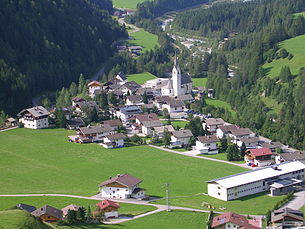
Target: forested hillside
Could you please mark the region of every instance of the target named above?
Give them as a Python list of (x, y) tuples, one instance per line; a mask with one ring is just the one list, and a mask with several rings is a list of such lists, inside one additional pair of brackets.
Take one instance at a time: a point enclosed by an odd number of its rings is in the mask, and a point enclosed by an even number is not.
[(115, 40), (126, 35), (126, 31), (115, 22), (107, 12), (112, 10), (111, 0), (41, 0), (31, 1), (1, 0), (0, 19), (2, 24), (0, 28), (0, 66), (1, 70), (0, 75), (0, 109), (12, 114), (18, 112), (22, 107), (30, 105), (30, 97), (44, 90), (54, 90), (68, 85), (79, 78), (80, 72), (88, 76), (96, 71), (113, 53), (111, 45)]
[[(206, 36), (219, 41), (226, 37), (230, 38), (210, 55), (206, 54), (203, 61), (196, 64), (208, 74), (207, 88), (214, 88), (216, 98), (229, 102), (237, 112), (237, 118), (235, 122), (242, 126), (249, 127), (274, 140), (278, 140), (301, 149), (305, 149), (305, 124), (304, 69), (293, 69), (293, 72), (300, 72), (293, 76), (289, 67), (282, 66), (282, 70), (279, 75), (271, 79), (268, 74), (269, 70), (262, 67), (265, 63), (278, 59), (285, 59), (290, 62), (294, 61), (294, 55), (279, 45), (281, 41), (305, 34), (305, 20), (303, 16), (296, 17), (294, 13), (305, 11), (305, 2), (301, 0), (264, 0), (262, 1), (241, 2), (219, 3), (208, 9), (195, 10), (178, 15), (173, 24), (175, 29), (185, 33), (196, 33), (196, 35)], [(279, 112), (272, 111), (270, 107), (265, 104), (266, 99), (270, 103), (280, 103)], [(228, 77), (228, 65), (235, 65), (237, 69), (233, 78)]]

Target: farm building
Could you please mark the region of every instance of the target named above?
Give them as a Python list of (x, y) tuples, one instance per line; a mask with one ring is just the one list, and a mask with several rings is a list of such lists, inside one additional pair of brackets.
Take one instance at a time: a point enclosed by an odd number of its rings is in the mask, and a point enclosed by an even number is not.
[(63, 212), (60, 210), (48, 205), (45, 205), (44, 207), (38, 208), (34, 211), (31, 214), (36, 217), (39, 217), (42, 221), (50, 223), (53, 223), (59, 220), (62, 220), (63, 216)]
[[(276, 166), (271, 166), (229, 176), (209, 181), (208, 182), (208, 194), (211, 196), (225, 201), (237, 199), (246, 196), (268, 191), (272, 185), (278, 183), (282, 183), (286, 188), (292, 185), (295, 185), (296, 180), (303, 181), (304, 179), (304, 172), (305, 166), (302, 162), (296, 161), (284, 163)], [(274, 187), (275, 193), (278, 188)]]

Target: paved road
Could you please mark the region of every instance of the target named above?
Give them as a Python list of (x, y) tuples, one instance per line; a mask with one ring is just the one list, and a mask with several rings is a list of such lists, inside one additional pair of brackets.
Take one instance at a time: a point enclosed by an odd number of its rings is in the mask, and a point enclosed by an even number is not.
[(129, 24), (124, 21), (124, 18), (121, 18), (118, 20), (119, 24), (123, 25), (124, 23), (126, 27), (129, 27), (133, 30), (131, 31), (128, 32), (129, 34), (137, 32), (141, 30), (141, 29), (135, 26), (136, 25)]
[(297, 192), (294, 194), (295, 198), (280, 208), (284, 208), (286, 207), (296, 210), (298, 210), (305, 205), (305, 191), (299, 191), (301, 192)]
[(14, 129), (18, 128), (18, 126), (14, 126), (16, 127), (7, 128), (7, 129), (0, 130), (0, 132), (2, 132)]
[(178, 154), (195, 158), (206, 160), (214, 161), (222, 163), (224, 163), (228, 164), (245, 168), (250, 169), (256, 169), (251, 167), (250, 167), (245, 164), (239, 164), (231, 162), (218, 159), (201, 156), (198, 156), (196, 152), (193, 151), (181, 152), (166, 148), (153, 145), (148, 145), (151, 147), (155, 148), (169, 152)]

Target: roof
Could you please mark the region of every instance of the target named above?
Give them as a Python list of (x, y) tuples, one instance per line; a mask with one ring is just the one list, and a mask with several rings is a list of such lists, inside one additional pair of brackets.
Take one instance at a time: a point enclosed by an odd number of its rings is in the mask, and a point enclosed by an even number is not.
[(109, 127), (114, 127), (122, 125), (122, 123), (119, 119), (116, 119), (112, 120), (107, 120), (100, 122), (103, 124), (111, 126)]
[(237, 128), (239, 129), (232, 130), (231, 133), (232, 135), (236, 136), (240, 136), (253, 134), (253, 132), (248, 128)]
[(166, 130), (170, 132), (171, 132), (175, 131), (174, 127), (171, 125), (164, 125), (166, 126), (162, 126), (154, 127), (154, 131), (158, 132), (156, 133), (164, 132)]
[(143, 126), (149, 128), (161, 126), (165, 125), (159, 120), (154, 120), (152, 121), (146, 121), (142, 122)]
[(265, 148), (276, 149), (274, 148), (279, 148), (283, 147), (283, 144), (279, 142), (272, 142), (268, 143), (262, 143), (261, 146)]
[(123, 175), (118, 175), (115, 177), (111, 177), (106, 181), (105, 181), (99, 185), (100, 187), (105, 186), (114, 182), (116, 182), (128, 187), (133, 187), (138, 184), (142, 182), (142, 180), (128, 174), (121, 174)]
[(118, 77), (125, 81), (127, 78), (125, 74), (121, 72), (119, 72), (116, 77), (117, 79)]
[(80, 206), (72, 204), (70, 205), (69, 205), (61, 209), (64, 215), (66, 215), (68, 212), (68, 210), (75, 211), (79, 211), (77, 210), (81, 207)]
[(139, 103), (143, 102), (143, 99), (141, 95), (134, 95), (130, 96), (127, 96), (127, 98), (130, 102)]
[(201, 136), (197, 137), (198, 141), (200, 141), (202, 143), (212, 143), (217, 142), (220, 140), (216, 137), (218, 136), (212, 135), (209, 135), (205, 136)]
[(174, 136), (178, 138), (192, 137), (193, 136), (192, 132), (188, 129), (184, 129), (186, 130), (173, 131), (172, 134)]
[(286, 161), (301, 160), (305, 160), (305, 151), (297, 151), (299, 152), (283, 153), (279, 154), (280, 157)]
[(219, 125), (224, 125), (225, 123), (223, 119), (221, 118), (209, 118), (211, 119), (206, 119), (205, 121), (206, 125), (210, 126)]
[(259, 141), (259, 137), (248, 137), (250, 138), (246, 137), (245, 138), (241, 138), (240, 141), (246, 143), (244, 144), (251, 143), (258, 143)]
[(257, 149), (249, 149), (248, 152), (250, 152), (252, 155), (256, 157), (261, 156), (271, 155), (273, 154), (272, 151), (268, 148), (259, 148)]
[(303, 213), (301, 211), (295, 210), (289, 208), (286, 208), (282, 209), (276, 210), (272, 212), (271, 221), (274, 222), (280, 222), (284, 221), (284, 218), (287, 217), (294, 219), (295, 221), (299, 221), (303, 222), (304, 220)]
[(17, 204), (16, 207), (22, 210), (24, 210), (31, 213), (32, 212), (36, 210), (36, 207), (29, 205), (21, 203), (19, 204)]
[(6, 122), (11, 122), (9, 123), (13, 122), (16, 122), (16, 119), (15, 119), (11, 117), (11, 118), (6, 119)]
[(60, 210), (51, 206), (47, 205), (44, 206), (40, 208), (37, 208), (36, 210), (31, 213), (33, 215), (39, 217), (45, 214), (56, 218), (58, 219), (62, 219), (63, 212)]
[(79, 117), (74, 118), (69, 120), (67, 120), (66, 124), (67, 122), (67, 125), (75, 127), (81, 127), (85, 126), (85, 122)]
[(155, 113), (151, 113), (149, 114), (139, 114), (135, 116), (136, 118), (137, 119), (141, 122), (150, 121), (154, 121), (159, 120), (159, 119)]
[(285, 187), (287, 187), (298, 184), (302, 183), (302, 180), (286, 178), (287, 179), (281, 179), (274, 181), (274, 183), (270, 185), (271, 188), (275, 188), (277, 189)]
[(88, 83), (88, 87), (93, 86), (101, 86), (101, 83), (97, 81), (93, 80), (95, 81), (90, 81), (92, 82)]
[(305, 165), (301, 162), (297, 161), (294, 161), (290, 162), (285, 162), (276, 166), (270, 166), (241, 173), (209, 181), (207, 182), (210, 183), (217, 183), (222, 186), (226, 188), (230, 188), (253, 182), (260, 181), (260, 180), (270, 178), (288, 173), (300, 170), (305, 169)]
[(120, 208), (119, 204), (113, 201), (109, 200), (104, 200), (100, 202), (95, 205), (101, 209), (104, 209), (108, 207), (113, 207), (117, 209)]
[(173, 86), (172, 81), (170, 78), (167, 83), (163, 88), (169, 89), (173, 89)]
[(192, 95), (190, 94), (184, 94), (186, 95), (181, 95), (177, 96), (178, 99), (184, 101), (190, 101), (194, 99)]
[(183, 101), (181, 100), (177, 100), (179, 99), (175, 100), (171, 100), (166, 103), (172, 107), (181, 107), (185, 105)]
[(28, 112), (35, 117), (39, 117), (48, 115), (50, 114), (49, 111), (48, 111), (42, 106), (36, 106), (31, 108), (25, 109), (23, 109), (18, 115), (18, 116), (22, 116), (23, 113)]
[(111, 134), (104, 137), (107, 138), (110, 140), (125, 139), (127, 138), (126, 135), (125, 135), (121, 133), (117, 133), (115, 134)]
[(219, 129), (223, 132), (227, 132), (238, 129), (239, 127), (235, 125), (222, 125), (224, 126), (220, 126)]
[(142, 113), (142, 111), (139, 107), (135, 105), (130, 105), (132, 106), (125, 106), (120, 108), (120, 112), (124, 113), (125, 114), (137, 114)]
[(250, 224), (246, 217), (243, 216), (232, 212), (228, 212), (221, 215), (217, 216), (214, 217), (212, 223), (212, 228), (217, 227), (224, 224), (228, 223), (232, 223), (238, 225), (243, 228), (246, 229), (258, 229), (258, 227), (256, 227)]
[(75, 106), (81, 107), (79, 108), (82, 109), (86, 107), (93, 108), (95, 108), (97, 111), (99, 108), (99, 107), (95, 101), (82, 101), (78, 102), (75, 102)]
[(134, 91), (142, 86), (140, 85), (134, 81), (130, 81), (132, 82), (127, 82), (120, 87), (124, 87), (124, 86), (129, 89), (129, 90)]
[(185, 73), (181, 74), (181, 85), (185, 84), (192, 83), (191, 77), (187, 74), (183, 74)]
[(111, 130), (110, 126), (108, 125), (104, 125), (90, 126), (90, 125), (87, 127), (80, 127), (78, 130), (84, 134), (93, 134), (97, 133), (110, 132)]

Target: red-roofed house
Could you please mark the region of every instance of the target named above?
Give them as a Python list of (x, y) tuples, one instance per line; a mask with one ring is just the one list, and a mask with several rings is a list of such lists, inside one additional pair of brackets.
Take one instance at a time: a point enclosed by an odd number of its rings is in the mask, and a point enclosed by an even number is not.
[(250, 221), (245, 217), (243, 216), (232, 212), (228, 212), (221, 215), (217, 216), (214, 217), (212, 223), (212, 228), (215, 229), (231, 228), (249, 229), (258, 229), (262, 227), (258, 227), (251, 224), (250, 223), (254, 221)]
[(251, 163), (257, 165), (257, 166), (261, 166), (270, 165), (272, 161), (272, 155), (273, 155), (272, 151), (268, 148), (260, 148), (256, 149), (249, 149), (246, 154), (245, 156), (245, 160), (247, 163)]
[(104, 200), (96, 204), (97, 209), (97, 213), (98, 212), (103, 214), (105, 218), (117, 218), (118, 216), (118, 209), (120, 208), (119, 204), (110, 200)]

